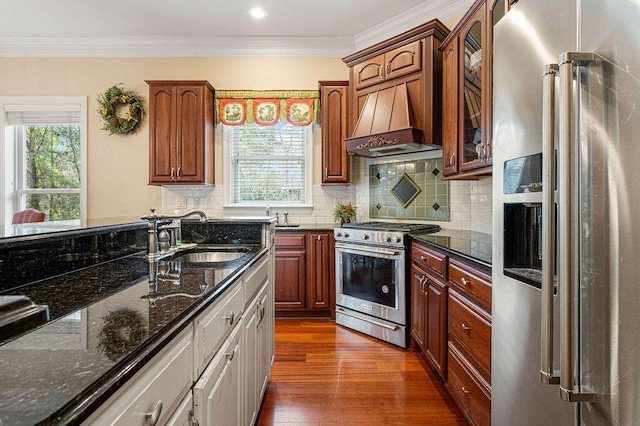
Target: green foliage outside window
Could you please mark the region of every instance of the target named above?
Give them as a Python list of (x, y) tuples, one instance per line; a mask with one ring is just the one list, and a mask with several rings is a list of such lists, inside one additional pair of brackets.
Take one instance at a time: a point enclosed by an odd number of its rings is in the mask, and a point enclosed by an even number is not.
[[(24, 158), (25, 178), (24, 189), (80, 189), (81, 148), (80, 125), (75, 125), (24, 126), (25, 134)], [(26, 199), (26, 207), (46, 212), (48, 221), (76, 219), (80, 218), (80, 195), (76, 193), (67, 194), (63, 193), (28, 193)]]

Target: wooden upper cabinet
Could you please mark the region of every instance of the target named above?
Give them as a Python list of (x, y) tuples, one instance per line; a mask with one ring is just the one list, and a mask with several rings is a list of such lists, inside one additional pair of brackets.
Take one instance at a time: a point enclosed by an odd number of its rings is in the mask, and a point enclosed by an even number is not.
[(404, 46), (397, 48), (385, 53), (385, 78), (390, 79), (397, 78), (415, 72), (421, 71), (422, 67), (421, 53), (422, 49), (421, 41), (417, 40)]
[(422, 70), (421, 51), (421, 41), (417, 40), (365, 61), (354, 66), (355, 80), (355, 88), (360, 89), (388, 80), (396, 78)]
[(382, 54), (354, 66), (355, 84), (355, 89), (360, 89), (385, 81), (384, 72), (384, 68), (385, 64), (384, 59), (384, 55)]
[(458, 60), (457, 37), (449, 44), (444, 52), (443, 59), (443, 143), (442, 147), (443, 151), (443, 174), (446, 176), (457, 173), (457, 148), (458, 110)]
[(213, 104), (215, 91), (207, 81), (146, 81), (149, 85), (149, 123), (150, 147), (149, 184), (158, 185), (214, 184), (214, 117)]
[(348, 136), (348, 97), (349, 81), (319, 81), (321, 117), (320, 121), (322, 136), (322, 185), (344, 185), (349, 184), (349, 168), (350, 158), (347, 153), (345, 140)]
[(443, 43), (440, 49), (443, 53), (444, 68), (443, 75), (443, 175), (449, 178), (466, 177), (491, 174), (492, 157), (491, 138), (491, 53), (490, 32), (492, 27), (485, 0), (478, 0)]

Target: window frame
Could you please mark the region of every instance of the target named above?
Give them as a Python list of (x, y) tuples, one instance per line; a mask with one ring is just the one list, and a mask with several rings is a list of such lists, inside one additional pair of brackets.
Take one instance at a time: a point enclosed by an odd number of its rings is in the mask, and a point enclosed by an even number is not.
[(305, 197), (304, 203), (294, 203), (287, 201), (268, 201), (244, 203), (234, 203), (232, 195), (232, 170), (233, 168), (231, 154), (232, 150), (230, 134), (232, 126), (221, 124), (222, 128), (223, 142), (223, 177), (224, 181), (223, 202), (223, 208), (237, 208), (242, 209), (247, 208), (254, 209), (258, 207), (263, 208), (267, 205), (271, 207), (304, 208), (313, 208), (313, 195), (312, 191), (313, 183), (313, 124), (305, 125), (305, 139), (304, 144), (305, 154), (305, 171), (304, 175), (305, 181), (304, 187)]
[(20, 176), (18, 176), (19, 167), (18, 162), (22, 153), (16, 146), (18, 141), (17, 126), (9, 125), (7, 118), (7, 112), (14, 111), (78, 111), (80, 115), (80, 163), (80, 190), (56, 190), (20, 189), (21, 194), (54, 192), (59, 193), (80, 193), (80, 220), (86, 220), (87, 214), (87, 98), (83, 96), (28, 96), (0, 97), (0, 162), (3, 166), (3, 171), (0, 175), (0, 195), (1, 199), (0, 218), (0, 223), (10, 224), (14, 212), (20, 210), (20, 203), (18, 191)]

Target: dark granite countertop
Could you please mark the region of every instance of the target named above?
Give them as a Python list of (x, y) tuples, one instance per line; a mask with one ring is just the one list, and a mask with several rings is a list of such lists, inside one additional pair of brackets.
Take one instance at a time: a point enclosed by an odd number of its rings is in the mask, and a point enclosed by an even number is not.
[(480, 232), (443, 229), (436, 233), (422, 233), (418, 232), (409, 234), (413, 239), (433, 245), (444, 250), (484, 265), (490, 268), (492, 263), (492, 235)]
[[(246, 255), (236, 261), (214, 264), (193, 265), (167, 261), (148, 263), (140, 253), (10, 290), (12, 294), (28, 295), (35, 303), (49, 305), (51, 321), (44, 326), (0, 346), (0, 424), (10, 425), (57, 424), (79, 423), (106, 400), (160, 350), (214, 300), (235, 283), (236, 278), (268, 250), (255, 244)], [(124, 341), (107, 332), (119, 328), (128, 323), (129, 339)], [(149, 283), (149, 275), (158, 277), (155, 282)], [(174, 275), (179, 269), (179, 280)]]
[(300, 232), (313, 231), (333, 231), (333, 229), (339, 227), (339, 223), (325, 223), (323, 224), (301, 224), (298, 226), (280, 226), (276, 225), (276, 231), (279, 232), (296, 232), (296, 231)]

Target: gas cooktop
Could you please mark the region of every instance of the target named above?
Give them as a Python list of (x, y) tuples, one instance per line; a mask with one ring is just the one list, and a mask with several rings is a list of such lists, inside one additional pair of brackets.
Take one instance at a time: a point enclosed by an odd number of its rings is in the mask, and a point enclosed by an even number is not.
[(373, 222), (347, 223), (343, 224), (341, 228), (348, 228), (380, 231), (397, 232), (423, 232), (434, 233), (440, 231), (439, 225), (433, 224), (402, 223), (377, 222), (371, 221)]

